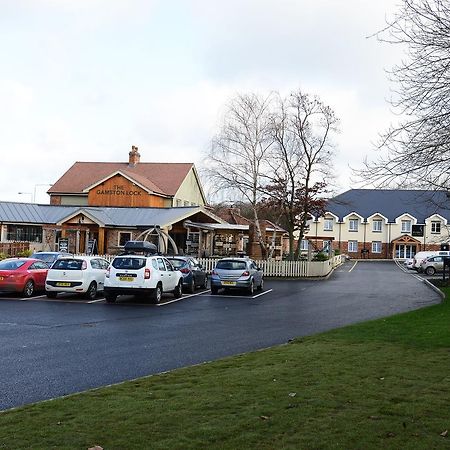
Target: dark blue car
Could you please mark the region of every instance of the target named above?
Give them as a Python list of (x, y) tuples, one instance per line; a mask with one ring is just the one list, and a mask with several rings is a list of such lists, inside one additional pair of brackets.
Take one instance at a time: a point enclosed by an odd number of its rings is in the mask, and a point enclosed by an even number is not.
[(207, 287), (207, 274), (205, 270), (196, 259), (190, 256), (167, 256), (166, 259), (170, 261), (174, 268), (182, 273), (183, 277), (183, 290), (189, 293), (193, 293), (196, 287), (205, 288)]

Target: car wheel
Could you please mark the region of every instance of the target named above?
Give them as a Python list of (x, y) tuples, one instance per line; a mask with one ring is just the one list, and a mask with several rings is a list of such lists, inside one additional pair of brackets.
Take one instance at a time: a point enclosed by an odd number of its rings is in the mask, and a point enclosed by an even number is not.
[[(176, 288), (174, 289), (173, 293), (175, 298), (180, 298), (182, 295), (182, 280), (180, 280)], [(192, 285), (194, 282), (195, 281), (192, 281)]]
[(264, 286), (264, 280), (262, 277), (261, 280), (260, 285), (256, 288), (260, 291), (262, 291)]
[(156, 304), (160, 303), (162, 296), (162, 287), (161, 283), (158, 283), (155, 289), (153, 290), (151, 298), (151, 302), (154, 304)]
[(218, 294), (218, 290), (220, 290), (216, 287), (211, 286), (211, 293), (212, 295), (216, 295)]
[(87, 290), (85, 295), (87, 299), (93, 300), (96, 298), (97, 294), (97, 285), (94, 280), (93, 282), (91, 282)]
[(187, 292), (192, 294), (193, 293), (195, 292), (195, 281), (193, 275), (190, 283), (187, 288)]
[(427, 267), (425, 271), (427, 275), (434, 275), (436, 271), (434, 267), (430, 266), (431, 267)]
[(203, 282), (200, 286), (200, 288), (205, 289), (207, 288), (208, 277), (206, 273), (203, 281)]
[(111, 304), (116, 302), (117, 296), (117, 295), (109, 293), (107, 294), (105, 294), (105, 298), (106, 302)]
[(46, 294), (47, 298), (51, 299), (55, 299), (57, 296), (57, 292), (50, 291), (46, 291)]
[(254, 293), (254, 281), (252, 278), (250, 286), (247, 289), (249, 295), (253, 295)]
[(34, 283), (32, 280), (28, 280), (25, 285), (23, 291), (23, 295), (28, 298), (32, 296), (34, 294), (35, 286), (34, 288)]

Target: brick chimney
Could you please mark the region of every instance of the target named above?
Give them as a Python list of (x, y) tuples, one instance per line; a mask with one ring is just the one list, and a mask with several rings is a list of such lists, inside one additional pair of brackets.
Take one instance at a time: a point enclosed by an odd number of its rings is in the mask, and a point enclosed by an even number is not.
[(129, 153), (129, 166), (132, 167), (136, 166), (140, 161), (140, 155), (138, 151), (138, 147), (133, 145), (132, 148), (132, 149)]

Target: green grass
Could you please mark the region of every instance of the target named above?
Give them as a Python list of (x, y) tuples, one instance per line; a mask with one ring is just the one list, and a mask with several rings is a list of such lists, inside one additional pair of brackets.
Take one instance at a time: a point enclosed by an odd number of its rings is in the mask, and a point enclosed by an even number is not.
[(385, 319), (369, 322), (298, 340), (286, 345), (93, 391), (53, 401), (40, 403), (0, 414), (0, 449), (86, 449), (97, 444), (108, 450), (117, 449), (285, 449), (435, 449), (450, 448), (450, 437), (440, 436), (446, 430), (450, 430), (450, 288), (443, 288), (448, 298), (442, 304)]

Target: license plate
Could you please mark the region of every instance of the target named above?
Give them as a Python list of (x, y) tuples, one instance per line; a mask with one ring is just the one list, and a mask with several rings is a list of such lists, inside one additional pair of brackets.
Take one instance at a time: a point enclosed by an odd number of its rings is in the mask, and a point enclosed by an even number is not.
[(121, 281), (127, 282), (131, 282), (135, 279), (132, 277), (119, 277), (120, 282)]
[(61, 287), (70, 287), (71, 285), (71, 283), (67, 282), (58, 282), (57, 281), (56, 286)]
[(231, 286), (235, 286), (236, 284), (236, 282), (232, 281), (222, 281), (222, 285)]

